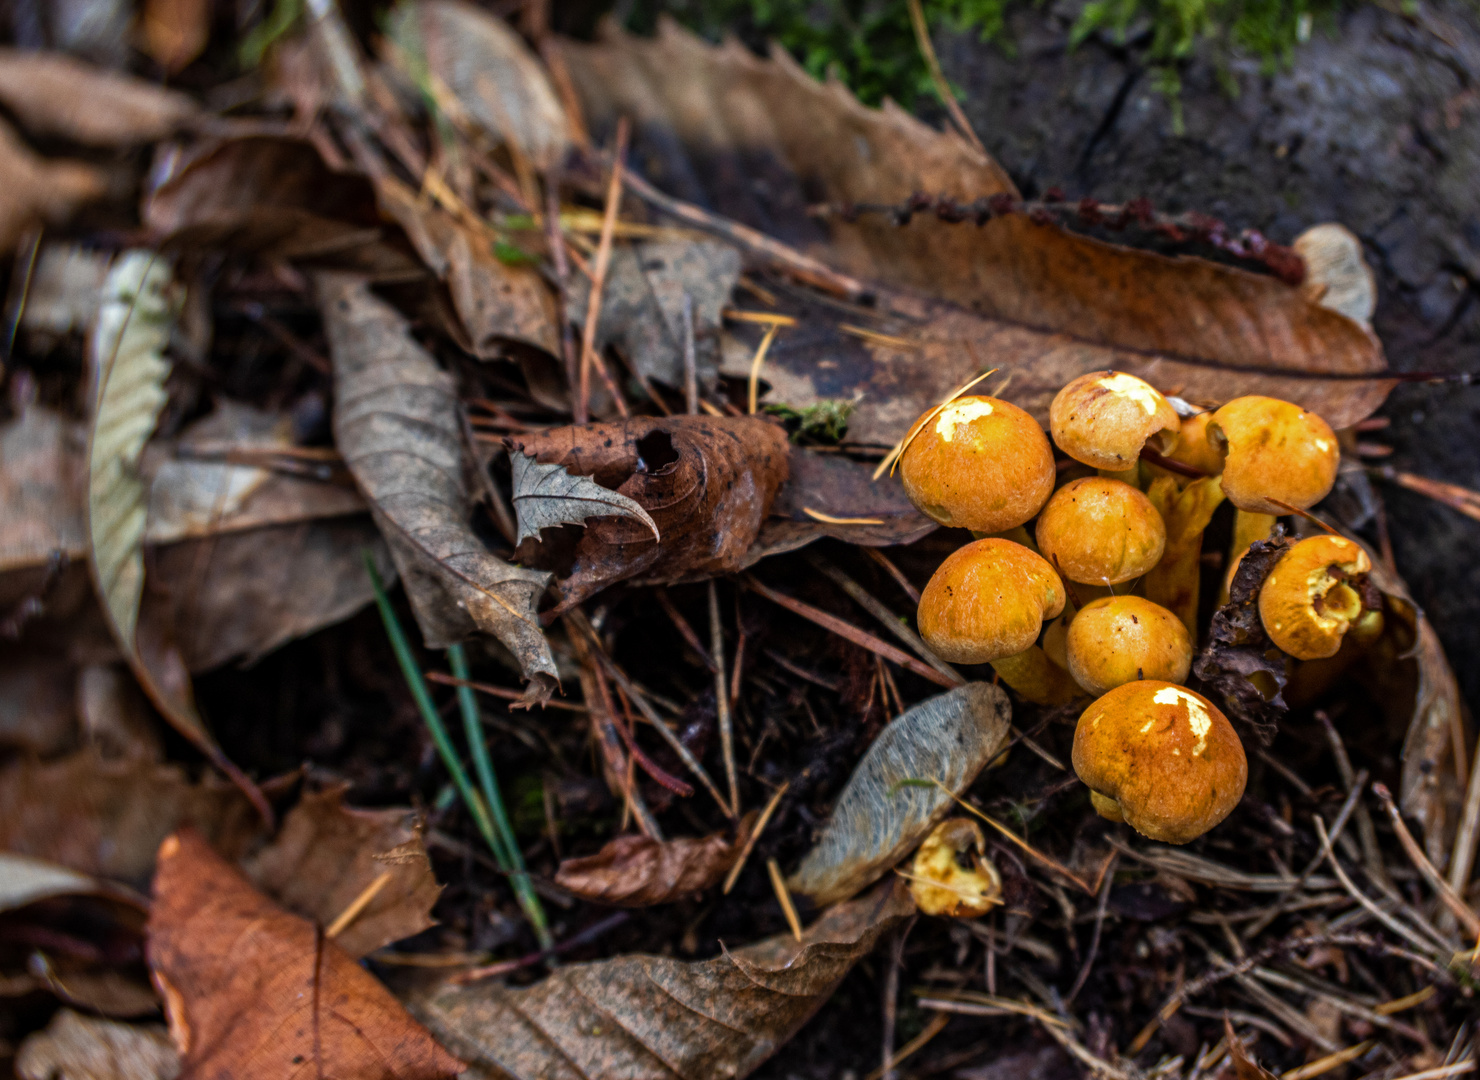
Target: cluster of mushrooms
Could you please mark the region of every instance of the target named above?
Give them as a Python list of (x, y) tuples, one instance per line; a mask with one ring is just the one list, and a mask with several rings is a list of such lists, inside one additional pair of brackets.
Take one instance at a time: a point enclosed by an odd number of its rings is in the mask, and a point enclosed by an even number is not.
[[(1185, 844), (1222, 822), (1241, 799), (1247, 779), (1246, 753), (1231, 723), (1209, 699), (1185, 687), (1194, 654), (1203, 530), (1224, 498), (1236, 506), (1233, 553), (1224, 589), (1249, 545), (1271, 535), (1277, 516), (1305, 510), (1325, 497), (1334, 484), (1340, 457), (1338, 439), (1324, 419), (1287, 401), (1250, 395), (1184, 418), (1163, 393), (1129, 373), (1099, 371), (1074, 379), (1057, 394), (1049, 410), (1052, 441), (1072, 462), (1061, 471), (1047, 435), (1026, 411), (989, 396), (959, 396), (921, 416), (907, 437), (898, 464), (905, 490), (916, 507), (943, 525), (971, 530), (978, 537), (944, 560), (921, 595), (917, 618), (921, 636), (945, 661), (992, 665), (1001, 680), (1030, 702), (1058, 706), (1086, 694), (1096, 697), (1077, 722), (1071, 761), (1099, 813), (1158, 841)], [(1274, 645), (1299, 661), (1333, 657), (1351, 627), (1368, 634), (1382, 614), (1364, 604), (1364, 581), (1371, 564), (1362, 546), (1338, 536), (1317, 534), (1288, 548), (1260, 589), (1257, 609)], [(958, 857), (983, 846), (975, 825), (958, 819), (943, 823), (918, 851), (912, 870), (922, 908), (944, 914), (978, 915), (995, 897), (995, 871), (979, 856), (970, 867)]]

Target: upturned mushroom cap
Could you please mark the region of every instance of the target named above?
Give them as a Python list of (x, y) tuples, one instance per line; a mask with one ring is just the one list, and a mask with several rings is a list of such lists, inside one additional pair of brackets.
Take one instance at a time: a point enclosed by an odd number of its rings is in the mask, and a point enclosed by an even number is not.
[(1035, 538), (1044, 557), (1071, 581), (1097, 585), (1116, 584), (1141, 576), (1157, 565), (1165, 549), (1166, 532), (1163, 520), (1150, 500), (1141, 492), (1123, 481), (1100, 477), (1088, 477), (1070, 482), (1053, 495), (1038, 518)]
[(1165, 681), (1148, 680), (1126, 683), (1100, 697), (1079, 717), (1071, 757), (1076, 773), (1098, 798), (1091, 798), (1102, 816), (1122, 819), (1148, 838), (1172, 844), (1185, 844), (1220, 823), (1240, 801), (1247, 781), (1247, 761), (1240, 740), (1224, 715), (1203, 696)]
[(1349, 627), (1363, 614), (1362, 598), (1352, 580), (1371, 571), (1371, 560), (1359, 544), (1337, 536), (1319, 535), (1300, 541), (1281, 557), (1259, 591), (1259, 613), (1265, 629), (1276, 646), (1297, 659), (1310, 660), (1335, 656)]
[(1154, 449), (1165, 454), (1175, 443), (1181, 420), (1166, 397), (1140, 378), (1117, 371), (1096, 371), (1075, 379), (1058, 392), (1050, 407), (1050, 427), (1054, 441), (1069, 457), (1097, 468), (1121, 471), (1134, 467), (1145, 444), (1149, 441)]
[(1224, 466), (1223, 453), (1208, 440), (1208, 428), (1213, 419), (1213, 412), (1204, 412), (1182, 420), (1182, 426), (1175, 448), (1166, 456), (1211, 476), (1222, 473)]
[(1208, 428), (1208, 440), (1215, 448), (1226, 447), (1221, 486), (1228, 498), (1241, 510), (1277, 515), (1290, 512), (1282, 503), (1304, 510), (1326, 497), (1334, 483), (1340, 458), (1339, 444), (1333, 431), (1322, 418), (1291, 403), (1263, 396), (1248, 396), (1232, 400), (1216, 411)]
[(1137, 596), (1106, 597), (1087, 604), (1070, 623), (1066, 638), (1068, 668), (1079, 685), (1092, 694), (1103, 694), (1125, 683), (1146, 679), (1182, 684), (1190, 671), (1193, 649), (1189, 633), (1182, 621), (1164, 607)]
[(1001, 877), (995, 866), (985, 855), (985, 841), (980, 827), (972, 820), (960, 817), (943, 820), (921, 844), (912, 862), (909, 888), (921, 912), (928, 915), (973, 918), (985, 915), (1001, 901)]
[(996, 538), (985, 538), (961, 547), (942, 562), (923, 591), (917, 613), (920, 635), (943, 659), (955, 663), (983, 663), (1021, 653), (1035, 643), (1044, 620), (1060, 613), (1066, 600), (1063, 584), (1048, 562), (1020, 544)]
[(928, 413), (914, 425), (918, 430), (900, 458), (900, 475), (909, 499), (924, 513), (944, 525), (988, 533), (1004, 532), (1033, 518), (1051, 494), (1057, 476), (1051, 446), (1043, 431), (1028, 413), (1007, 402), (983, 395), (957, 398), (933, 416)]

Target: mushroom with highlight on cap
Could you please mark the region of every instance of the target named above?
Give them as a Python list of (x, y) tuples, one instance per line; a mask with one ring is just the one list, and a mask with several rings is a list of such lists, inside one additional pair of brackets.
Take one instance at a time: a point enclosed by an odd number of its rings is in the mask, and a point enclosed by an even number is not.
[(1166, 530), (1160, 514), (1146, 495), (1123, 481), (1101, 477), (1089, 477), (1071, 481), (1052, 496), (1040, 515), (1035, 529), (1039, 551), (1070, 581), (1112, 586), (1147, 574), (1161, 560), (1166, 542)]
[(1259, 591), (1260, 620), (1273, 643), (1284, 652), (1302, 661), (1335, 656), (1348, 629), (1362, 617), (1364, 609), (1359, 580), (1371, 570), (1371, 560), (1359, 544), (1338, 536), (1316, 535), (1296, 543), (1280, 558)]
[(1340, 459), (1340, 448), (1334, 432), (1321, 417), (1287, 401), (1261, 396), (1247, 396), (1231, 400), (1216, 411), (1208, 427), (1209, 443), (1225, 451), (1221, 485), (1229, 500), (1242, 511), (1278, 516), (1294, 509), (1305, 510), (1325, 497), (1334, 484)]
[(1166, 454), (1175, 446), (1181, 421), (1168, 399), (1145, 381), (1125, 373), (1107, 370), (1093, 372), (1074, 379), (1059, 391), (1050, 406), (1050, 428), (1054, 442), (1072, 459), (1099, 469), (1121, 472), (1137, 467), (1143, 446), (1149, 445), (1159, 453)]
[(1071, 761), (1078, 776), (1091, 790), (1091, 802), (1102, 816), (1128, 824), (1151, 839), (1174, 844), (1186, 844), (1220, 823), (1240, 801), (1247, 781), (1247, 760), (1240, 740), (1226, 717), (1202, 695), (1165, 681), (1145, 680), (1126, 683), (1101, 696), (1080, 715), (1074, 738)]
[(899, 459), (900, 474), (907, 496), (918, 509), (941, 524), (986, 533), (1000, 533), (1021, 525), (1036, 515), (1051, 494), (1057, 477), (1052, 450), (1043, 431), (1027, 412), (1007, 402), (986, 396), (967, 396), (956, 399), (916, 420)]
[(1039, 703), (1063, 703), (1078, 692), (1067, 672), (1057, 668), (1036, 644), (1044, 621), (1057, 615), (1065, 605), (1065, 589), (1058, 575), (1046, 560), (1023, 546), (1004, 539), (990, 537), (974, 541), (953, 552), (940, 564), (923, 591), (916, 615), (920, 636), (944, 661), (971, 664), (992, 663), (1002, 679), (1029, 700)]
[(1128, 682), (1146, 679), (1179, 684), (1185, 682), (1192, 663), (1193, 646), (1189, 631), (1169, 610), (1138, 596), (1113, 596), (1091, 601), (1079, 612), (1069, 626), (1065, 643), (1069, 672), (1085, 690), (1097, 696)]
[(909, 888), (920, 911), (927, 915), (972, 918), (980, 917), (1001, 903), (1001, 876), (985, 852), (985, 840), (980, 826), (970, 819), (958, 817), (944, 820), (932, 830), (915, 854), (908, 874)]

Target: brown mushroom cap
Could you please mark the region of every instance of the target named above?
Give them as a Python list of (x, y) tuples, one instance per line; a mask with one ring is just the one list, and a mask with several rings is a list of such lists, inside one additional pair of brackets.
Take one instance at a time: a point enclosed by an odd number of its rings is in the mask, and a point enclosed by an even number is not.
[(1150, 442), (1155, 450), (1164, 453), (1174, 445), (1181, 421), (1166, 397), (1140, 378), (1117, 371), (1096, 371), (1075, 379), (1060, 390), (1050, 405), (1050, 427), (1054, 441), (1069, 457), (1097, 468), (1122, 471), (1135, 466), (1144, 445)]
[(1088, 477), (1070, 482), (1053, 495), (1038, 518), (1035, 538), (1044, 557), (1071, 581), (1089, 584), (1118, 584), (1146, 574), (1160, 561), (1167, 541), (1164, 522), (1151, 501), (1140, 491), (1123, 481), (1100, 477)]
[[(922, 843), (912, 861), (909, 888), (921, 912), (928, 915), (974, 918), (984, 915), (1001, 902), (1001, 879), (996, 867), (985, 855), (985, 842), (980, 826), (970, 819), (957, 817), (943, 820)], [(969, 860), (970, 867), (962, 865), (963, 860)]]
[(1021, 653), (1036, 642), (1044, 618), (1051, 618), (1064, 608), (1065, 588), (1053, 568), (1041, 557), (1019, 544), (996, 538), (986, 538), (963, 546), (941, 563), (923, 591), (917, 613), (918, 632), (943, 659), (956, 663), (983, 663)]
[(1075, 617), (1067, 632), (1066, 649), (1069, 670), (1081, 687), (1093, 694), (1103, 694), (1124, 683), (1145, 679), (1181, 684), (1186, 681), (1194, 651), (1188, 630), (1179, 618), (1162, 606), (1135, 595), (1102, 598), (1087, 604)]
[(1166, 456), (1211, 476), (1223, 473), (1224, 460), (1222, 451), (1208, 440), (1208, 428), (1213, 419), (1213, 412), (1204, 412), (1182, 420), (1182, 425), (1178, 440), (1173, 450)]
[(1043, 431), (1027, 412), (1007, 402), (983, 395), (957, 398), (933, 416), (929, 412), (917, 422), (899, 464), (905, 491), (916, 507), (941, 524), (988, 533), (1000, 533), (1031, 520), (1051, 494), (1056, 478), (1052, 449)]
[(1114, 818), (1116, 809), (1124, 821), (1151, 839), (1174, 844), (1185, 844), (1220, 823), (1240, 801), (1247, 781), (1247, 761), (1240, 740), (1224, 715), (1203, 696), (1169, 682), (1145, 680), (1123, 684), (1100, 697), (1079, 717), (1071, 758), (1078, 777), (1101, 798), (1093, 800), (1103, 816)]
[(1363, 605), (1359, 591), (1349, 582), (1371, 570), (1370, 558), (1358, 543), (1336, 536), (1317, 535), (1298, 542), (1281, 557), (1259, 591), (1259, 612), (1265, 630), (1278, 648), (1302, 661), (1335, 656), (1350, 625), (1362, 615)]
[(1322, 418), (1291, 403), (1263, 396), (1248, 396), (1232, 400), (1216, 411), (1207, 432), (1212, 446), (1227, 445), (1221, 485), (1229, 500), (1242, 510), (1275, 515), (1289, 513), (1287, 505), (1304, 510), (1326, 497), (1334, 483), (1340, 458), (1339, 444), (1333, 431)]

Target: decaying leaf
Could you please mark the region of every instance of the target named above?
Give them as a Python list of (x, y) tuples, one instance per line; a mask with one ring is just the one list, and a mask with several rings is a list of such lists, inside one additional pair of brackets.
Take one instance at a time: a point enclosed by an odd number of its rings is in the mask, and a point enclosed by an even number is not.
[(188, 96), (122, 73), (105, 70), (61, 53), (26, 51), (7, 48), (0, 51), (0, 101), (31, 132), (95, 146), (126, 146), (158, 140), (171, 134), (198, 114), (199, 109)]
[(1262, 585), (1291, 544), (1280, 534), (1269, 540), (1255, 541), (1242, 557), (1230, 585), (1230, 600), (1214, 614), (1208, 633), (1208, 643), (1195, 662), (1195, 675), (1220, 693), (1229, 714), (1250, 726), (1263, 744), (1269, 746), (1288, 707), (1282, 693), (1287, 680), (1286, 655), (1275, 646), (1265, 630), (1259, 613), (1258, 598)]
[(7, 125), (0, 123), (0, 220), (0, 253), (12, 250), (24, 232), (41, 224), (62, 224), (80, 205), (104, 195), (106, 188), (104, 176), (91, 165), (75, 161), (42, 159), (21, 142)]
[(328, 926), (383, 874), (390, 875), (368, 904), (335, 942), (345, 952), (356, 958), (434, 925), (429, 913), (442, 889), (435, 880), (411, 810), (360, 810), (343, 806), (344, 787), (337, 787), (305, 796), (286, 816), (277, 838), (247, 861), (244, 870), (258, 886), (290, 910)]
[(744, 819), (735, 834), (719, 832), (703, 837), (658, 841), (641, 834), (621, 835), (607, 842), (597, 854), (562, 861), (556, 874), (555, 883), (582, 898), (604, 904), (637, 907), (671, 902), (704, 890), (719, 882), (730, 868), (746, 840), (756, 817), (753, 812)]
[(661, 956), (628, 955), (596, 963), (564, 965), (536, 986), (521, 990), (495, 985), (444, 988), (412, 999), (409, 1006), (434, 1034), (472, 1065), (475, 1075), (518, 1077), (625, 1077), (634, 1080), (709, 1080), (713, 1077), (744, 1078), (778, 1049), (823, 1003), (852, 965), (914, 910), (901, 883), (887, 883), (874, 892), (829, 910), (796, 941), (789, 933), (728, 952), (712, 960), (685, 963)]
[(251, 1080), (308, 1074), (367, 1080), (451, 1077), (464, 1069), (415, 1022), (385, 988), (314, 925), (273, 905), (199, 836), (189, 829), (168, 837), (160, 847), (149, 926), (149, 963), (164, 999), (172, 1032), (186, 1075), (236, 1077)]
[(564, 114), (543, 67), (517, 34), (501, 20), (473, 5), (452, 0), (407, 0), (398, 6), (390, 24), (390, 34), (399, 49), (399, 60), (410, 69), (406, 72), (419, 83), (432, 73), (473, 121), (499, 141), (509, 143), (541, 171), (558, 164), (571, 143)]
[(1334, 222), (1311, 227), (1299, 236), (1291, 247), (1305, 260), (1307, 272), (1302, 288), (1311, 300), (1337, 312), (1370, 329), (1377, 298), (1376, 276), (1364, 258), (1361, 240), (1346, 227)]
[(362, 279), (326, 274), (319, 279), (320, 298), (335, 371), (334, 427), (337, 446), (359, 485), (392, 552), (428, 647), (446, 647), (480, 630), (494, 635), (517, 656), (532, 698), (547, 697), (558, 681), (554, 661), (537, 620), (536, 607), (550, 575), (512, 566), (490, 554), (468, 525), (469, 510), (457, 400), (452, 380), (410, 336), (406, 322), (396, 310), (372, 294)]
[(722, 418), (678, 416), (566, 427), (505, 439), (511, 453), (522, 452), (545, 464), (563, 465), (571, 474), (590, 477), (599, 486), (629, 498), (648, 511), (656, 530), (630, 519), (599, 520), (589, 524), (576, 547), (572, 570), (559, 581), (560, 601), (555, 610), (564, 610), (615, 581), (672, 582), (709, 577), (738, 569), (764, 521), (778, 489), (787, 476), (787, 440), (780, 426), (756, 417)]
[(1225, 1013), (1224, 1022), (1228, 1051), (1235, 1068), (1236, 1080), (1277, 1080), (1276, 1075), (1263, 1067), (1253, 1058), (1245, 1045), (1234, 1032), (1231, 1022)]
[(107, 275), (113, 260), (113, 252), (91, 250), (75, 244), (49, 242), (42, 245), (32, 272), (20, 325), (38, 351), (45, 353), (61, 338), (71, 333), (84, 333), (96, 316)]
[(22, 907), (40, 900), (56, 896), (92, 894), (100, 890), (99, 884), (88, 876), (47, 861), (0, 850), (0, 912)]
[(86, 431), (51, 409), (21, 400), (14, 418), (0, 426), (0, 572), (44, 565), (57, 553), (66, 558), (83, 558), (87, 548), (83, 493), (86, 488)]
[[(806, 215), (809, 204), (905, 203), (917, 191), (966, 201), (1017, 192), (998, 165), (954, 135), (936, 132), (892, 105), (867, 110), (838, 83), (817, 84), (779, 48), (765, 61), (736, 41), (715, 47), (665, 21), (654, 39), (638, 39), (607, 25), (598, 44), (561, 43), (592, 127), (609, 129), (619, 114), (632, 117), (637, 135), (633, 161), (650, 162), (654, 180), (672, 195), (698, 203), (793, 244), (874, 286), (875, 307), (827, 316), (783, 298), (778, 311), (804, 315), (809, 333), (766, 359), (773, 399), (799, 408), (827, 399), (861, 397), (847, 437), (852, 441), (892, 444), (926, 408), (985, 368), (998, 367), (1013, 380), (998, 392), (1043, 419), (1053, 394), (1073, 377), (1101, 367), (1129, 371), (1170, 392), (1213, 402), (1257, 392), (1299, 402), (1343, 428), (1380, 405), (1393, 384), (1380, 379), (1320, 379), (1320, 374), (1373, 375), (1385, 368), (1380, 346), (1368, 330), (1277, 279), (1189, 257), (1172, 258), (1104, 243), (1010, 212), (981, 224), (949, 224), (925, 213), (896, 225), (887, 214), (833, 215), (824, 227)], [(861, 339), (842, 323), (886, 336)]]
[(174, 1080), (180, 1074), (180, 1061), (163, 1024), (130, 1024), (89, 1016), (64, 1008), (58, 1011), (45, 1030), (30, 1035), (21, 1045), (15, 1059), (16, 1075), (22, 1080)]
[(208, 775), (199, 783), (192, 783), (179, 766), (136, 761), (106, 762), (91, 750), (55, 762), (17, 761), (0, 772), (0, 850), (43, 860), (92, 877), (119, 881), (138, 889), (146, 888), (154, 869), (155, 852), (165, 836), (184, 825), (193, 826), (230, 857), (239, 858), (260, 832), (261, 824), (250, 803), (239, 790)]
[(660, 541), (659, 529), (645, 509), (628, 497), (603, 487), (588, 477), (572, 474), (560, 464), (541, 464), (535, 458), (516, 450), (511, 453), (513, 489), (512, 500), (517, 515), (518, 533), (516, 543), (530, 537), (539, 539), (541, 529), (567, 524), (580, 525), (594, 517), (623, 517), (641, 522), (649, 528), (655, 541)]
[(955, 805), (952, 795), (959, 795), (1006, 742), (1012, 711), (1005, 691), (991, 683), (968, 683), (915, 705), (885, 727), (854, 770), (818, 840), (788, 881), (789, 888), (823, 905), (851, 897), (901, 860)]

